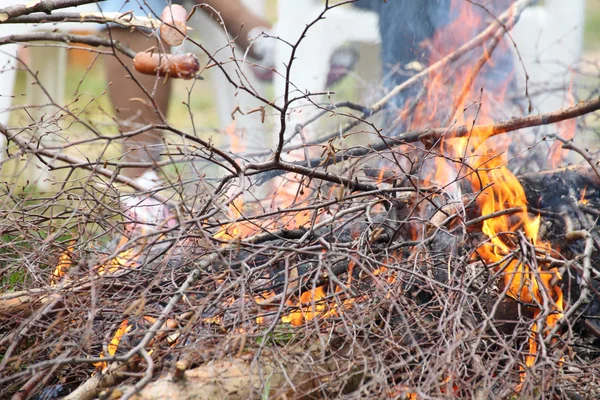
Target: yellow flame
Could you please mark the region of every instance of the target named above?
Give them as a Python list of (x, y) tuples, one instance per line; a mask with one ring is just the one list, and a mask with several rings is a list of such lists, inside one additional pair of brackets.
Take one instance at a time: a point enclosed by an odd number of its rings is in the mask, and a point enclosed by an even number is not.
[[(107, 350), (110, 356), (114, 356), (116, 354), (119, 345), (124, 335), (128, 333), (132, 329), (132, 325), (129, 325), (129, 320), (125, 318), (117, 329), (110, 342), (107, 346)], [(98, 370), (102, 370), (109, 365), (105, 362), (99, 362), (93, 364)], [(104, 357), (104, 352), (100, 352), (100, 357)]]
[(55, 285), (65, 276), (68, 270), (72, 266), (73, 260), (73, 255), (74, 247), (70, 245), (67, 250), (62, 253), (59, 257), (59, 260), (50, 278), (50, 284)]

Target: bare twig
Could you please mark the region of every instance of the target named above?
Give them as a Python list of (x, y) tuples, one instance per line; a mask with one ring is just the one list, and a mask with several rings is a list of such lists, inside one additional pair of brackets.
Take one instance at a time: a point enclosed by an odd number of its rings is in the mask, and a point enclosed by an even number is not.
[[(23, 151), (48, 157), (52, 160), (58, 160), (73, 165), (77, 165), (83, 168), (99, 174), (113, 179), (118, 182), (122, 183), (133, 188), (140, 192), (145, 192), (147, 189), (134, 180), (125, 176), (119, 174), (115, 171), (102, 167), (88, 163), (66, 154), (43, 149), (34, 140), (28, 141), (18, 134), (11, 134), (4, 126), (0, 125), (0, 133), (6, 136), (9, 141), (14, 141)], [(178, 204), (172, 200), (158, 193), (152, 193), (151, 196), (162, 203), (176, 208)]]
[(74, 43), (78, 43), (96, 47), (100, 46), (113, 48), (130, 58), (134, 58), (137, 53), (118, 41), (114, 41), (108, 38), (90, 35), (79, 35), (63, 33), (43, 32), (34, 32), (36, 33), (9, 35), (11, 36), (0, 37), (0, 45), (15, 43), (21, 43), (41, 41), (48, 41), (63, 42), (69, 44)]
[(6, 22), (7, 20), (21, 16), (37, 12), (41, 12), (49, 14), (54, 10), (71, 7), (94, 3), (105, 0), (38, 0), (25, 4), (20, 4), (12, 5), (8, 7), (0, 9), (0, 23)]

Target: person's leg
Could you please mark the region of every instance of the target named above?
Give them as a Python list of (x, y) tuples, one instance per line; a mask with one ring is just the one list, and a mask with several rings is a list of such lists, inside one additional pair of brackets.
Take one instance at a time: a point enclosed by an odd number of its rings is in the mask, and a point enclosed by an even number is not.
[[(161, 123), (160, 113), (166, 117), (171, 89), (171, 81), (147, 75), (143, 75), (135, 71), (132, 60), (123, 56), (119, 56), (119, 60), (114, 57), (105, 57), (108, 82), (112, 83), (109, 88), (109, 95), (115, 111), (115, 116), (120, 126), (120, 130), (124, 132), (133, 130), (137, 126), (141, 126), (153, 123)], [(122, 161), (131, 162), (151, 162), (159, 160), (162, 147), (161, 132), (153, 130), (125, 140), (124, 143), (125, 153)], [(137, 31), (132, 32), (127, 29), (113, 28), (109, 31), (112, 39), (124, 43), (136, 51), (143, 51), (153, 46), (158, 46), (157, 38), (153, 37), (149, 38)], [(149, 168), (127, 168), (122, 170), (123, 175), (133, 178), (139, 177)], [(156, 107), (140, 87), (140, 83), (153, 97)], [(123, 63), (127, 66), (129, 71), (124, 68)], [(133, 80), (130, 73), (136, 78)]]

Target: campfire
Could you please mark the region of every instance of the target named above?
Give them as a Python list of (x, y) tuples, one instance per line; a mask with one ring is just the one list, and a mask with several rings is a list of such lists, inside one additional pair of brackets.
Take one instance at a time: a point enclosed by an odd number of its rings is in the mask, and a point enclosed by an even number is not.
[[(581, 131), (597, 129), (598, 98), (576, 101), (578, 93), (572, 80), (566, 89), (569, 105), (550, 113), (521, 112), (529, 97), (519, 98), (516, 67), (498, 74), (512, 45), (507, 35), (531, 1), (520, 0), (492, 19), (488, 10), (452, 1), (453, 20), (419, 45), (427, 59), (371, 106), (313, 103), (315, 113), (293, 129), (302, 142), (296, 143), (283, 125), (276, 149), (255, 150), (233, 123), (220, 134), (232, 145), (229, 149), (166, 124), (160, 127), (177, 137), (166, 144), (168, 155), (181, 164), (201, 158), (220, 172), (210, 177), (178, 171), (170, 183), (138, 195), (170, 208), (168, 220), (149, 224), (117, 211), (123, 202), (113, 192), (115, 183), (133, 184), (119, 175), (120, 162), (90, 164), (58, 152), (1, 125), (0, 130), (22, 153), (31, 153), (54, 164), (91, 170), (90, 183), (82, 186), (74, 180), (54, 197), (20, 199), (11, 194), (3, 225), (3, 271), (11, 272), (0, 295), (1, 346), (0, 382), (15, 399), (43, 393), (49, 398), (189, 398), (525, 398), (592, 398), (600, 395), (597, 373), (600, 357), (600, 300), (597, 296), (600, 200), (600, 174), (595, 155), (572, 140)], [(186, 69), (175, 68), (175, 59), (163, 54), (125, 51), (130, 57), (158, 62), (143, 68), (163, 78), (193, 78), (204, 68), (218, 68), (210, 53), (207, 66), (186, 53)], [(267, 101), (262, 109), (252, 111), (284, 125), (294, 99), (286, 94), (283, 106)], [(326, 115), (344, 117), (344, 122), (328, 135), (318, 123)], [(550, 124), (558, 127), (558, 134), (526, 130)], [(566, 157), (577, 154), (583, 162), (566, 166)], [(239, 90), (253, 90), (240, 81), (228, 76)], [(76, 207), (66, 201), (77, 195), (86, 200)], [(188, 33), (183, 20), (176, 27)], [(336, 6), (327, 4), (324, 15)]]

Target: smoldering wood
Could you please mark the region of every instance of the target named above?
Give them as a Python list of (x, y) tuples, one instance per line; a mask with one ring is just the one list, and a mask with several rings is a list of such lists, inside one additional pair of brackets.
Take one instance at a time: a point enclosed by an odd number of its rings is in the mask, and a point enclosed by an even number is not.
[(523, 186), (527, 197), (528, 204), (533, 207), (541, 209), (552, 210), (557, 210), (561, 205), (565, 204), (567, 198), (571, 195), (571, 191), (575, 191), (579, 196), (580, 199), (585, 192), (586, 197), (595, 198), (600, 191), (600, 178), (593, 169), (587, 166), (573, 166), (552, 170), (528, 173), (517, 177)]

